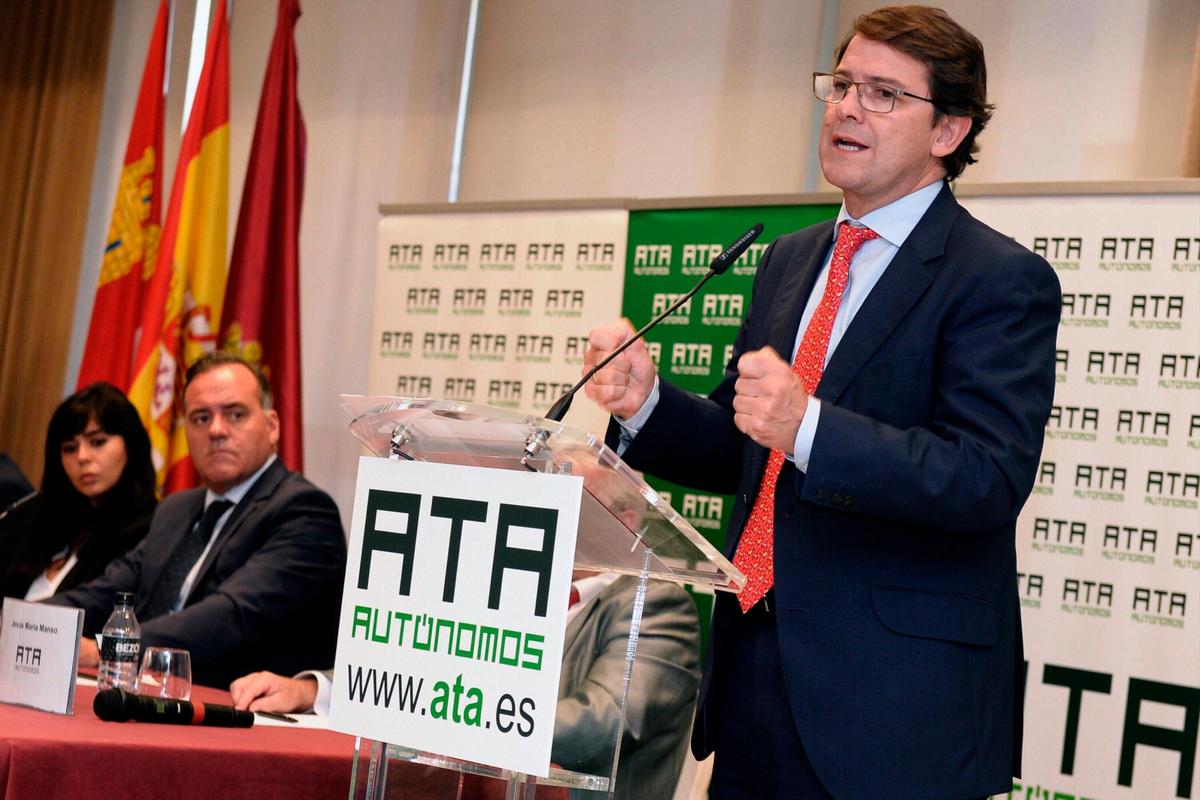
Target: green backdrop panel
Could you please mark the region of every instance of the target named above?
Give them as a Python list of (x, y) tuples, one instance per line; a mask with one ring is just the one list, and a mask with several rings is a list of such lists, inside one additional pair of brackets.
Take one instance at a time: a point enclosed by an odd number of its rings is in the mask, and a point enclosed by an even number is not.
[[(636, 328), (646, 323), (692, 287), (707, 272), (709, 261), (757, 221), (764, 224), (764, 233), (727, 273), (712, 279), (702, 292), (645, 337), (663, 378), (686, 390), (707, 395), (721, 380), (741, 319), (748, 308), (756, 266), (770, 242), (782, 234), (835, 217), (840, 206), (824, 204), (801, 206), (774, 206), (638, 211), (630, 212), (622, 312)], [(723, 545), (733, 499), (681, 487), (648, 474), (647, 481), (667, 497), (675, 509), (720, 549)], [(711, 597), (696, 597), (704, 620), (711, 609)], [(703, 625), (705, 651), (707, 647), (707, 625)]]

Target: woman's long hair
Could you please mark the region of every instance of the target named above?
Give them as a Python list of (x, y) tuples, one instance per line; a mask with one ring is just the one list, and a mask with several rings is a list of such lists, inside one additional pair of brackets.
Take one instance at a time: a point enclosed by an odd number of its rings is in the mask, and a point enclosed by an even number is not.
[[(155, 498), (155, 475), (148, 437), (136, 410), (121, 391), (111, 384), (100, 382), (86, 387), (62, 402), (51, 417), (46, 436), (44, 468), (33, 534), (18, 558), (24, 571), (36, 575), (64, 550), (81, 544), (80, 537), (84, 531), (107, 527), (125, 517), (131, 519), (153, 505)], [(86, 430), (92, 419), (106, 434), (122, 436), (126, 452), (126, 463), (118, 482), (99, 498), (96, 506), (75, 488), (63, 468), (61, 450), (63, 444)]]

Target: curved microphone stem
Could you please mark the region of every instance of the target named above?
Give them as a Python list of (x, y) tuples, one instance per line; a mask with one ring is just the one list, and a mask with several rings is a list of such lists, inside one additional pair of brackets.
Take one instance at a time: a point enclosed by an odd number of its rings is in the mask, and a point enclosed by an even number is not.
[(19, 509), (38, 496), (39, 492), (34, 490), (12, 502), (0, 512), (0, 520), (4, 519), (12, 513)]
[(693, 288), (626, 340), (616, 349), (594, 367), (574, 386), (557, 401), (546, 414), (545, 418), (554, 421), (561, 421), (569, 409), (575, 393), (597, 373), (647, 332), (693, 297), (706, 282), (719, 273), (711, 269)]
[(763, 229), (762, 223), (757, 223), (711, 262), (709, 270), (688, 292), (676, 300), (673, 304), (628, 338), (616, 349), (594, 367), (556, 402), (546, 414), (545, 419), (557, 422), (561, 422), (571, 405), (574, 395), (600, 370), (651, 329), (693, 297), (710, 279), (725, 272), (742, 254), (761, 233)]

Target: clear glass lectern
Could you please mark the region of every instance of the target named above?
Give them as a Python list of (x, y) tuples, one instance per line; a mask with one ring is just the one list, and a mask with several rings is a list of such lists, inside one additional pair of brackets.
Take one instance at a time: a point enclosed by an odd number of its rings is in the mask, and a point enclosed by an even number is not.
[(582, 475), (584, 484), (575, 554), (576, 569), (632, 575), (639, 581), (630, 623), (625, 668), (616, 729), (597, 744), (601, 758), (589, 758), (589, 765), (603, 764), (602, 768), (583, 771), (553, 766), (545, 779), (380, 742), (358, 739), (350, 797), (374, 800), (407, 796), (399, 771), (413, 765), (445, 768), (456, 773), (434, 792), (440, 796), (459, 798), (465, 775), (478, 775), (506, 781), (506, 798), (534, 798), (535, 785), (566, 787), (574, 797), (611, 797), (615, 784), (625, 720), (625, 706), (636, 655), (647, 581), (651, 578), (738, 592), (746, 581), (736, 568), (596, 436), (560, 423), (513, 411), (452, 401), (343, 395), (342, 402), (352, 418), (350, 430), (376, 457), (536, 472)]

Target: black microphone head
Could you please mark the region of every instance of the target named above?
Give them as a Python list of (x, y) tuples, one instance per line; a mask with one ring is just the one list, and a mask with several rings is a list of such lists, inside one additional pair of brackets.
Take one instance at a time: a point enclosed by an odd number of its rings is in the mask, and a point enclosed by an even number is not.
[(723, 274), (745, 251), (762, 232), (764, 228), (762, 223), (757, 223), (736, 240), (724, 251), (713, 259), (710, 265), (710, 271), (716, 275)]
[(93, 710), (97, 717), (104, 721), (127, 721), (133, 718), (137, 702), (137, 696), (118, 688), (114, 688), (97, 692), (93, 702)]
[(566, 413), (570, 409), (575, 391), (574, 388), (561, 397), (554, 404), (545, 415), (545, 419), (556, 422), (561, 422)]

